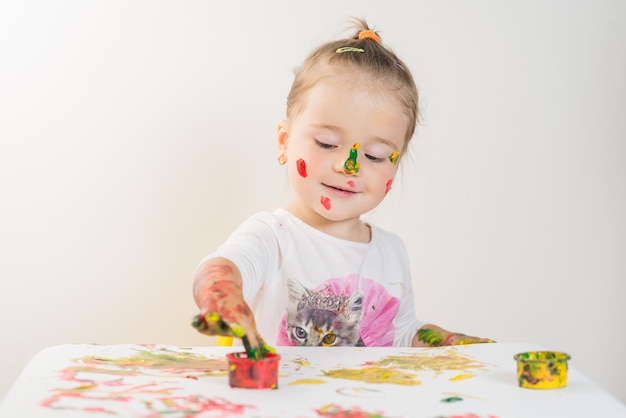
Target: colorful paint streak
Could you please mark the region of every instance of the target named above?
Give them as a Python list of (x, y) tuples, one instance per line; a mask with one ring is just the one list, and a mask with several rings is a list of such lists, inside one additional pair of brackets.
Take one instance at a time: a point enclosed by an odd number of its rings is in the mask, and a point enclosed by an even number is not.
[(485, 368), (486, 365), (462, 354), (453, 349), (451, 349), (444, 354), (427, 355), (388, 356), (371, 364), (382, 367), (395, 367), (404, 370), (422, 371), (433, 372), (437, 375), (447, 372), (454, 371), (458, 372)]
[(328, 211), (331, 209), (331, 203), (330, 198), (329, 198), (325, 196), (321, 196), (320, 201), (320, 202), (324, 208)]
[(421, 381), (417, 380), (415, 375), (406, 373), (391, 368), (372, 366), (374, 367), (366, 367), (359, 369), (339, 369), (328, 371), (323, 371), (324, 376), (334, 378), (338, 378), (354, 380), (366, 383), (410, 385), (417, 385), (421, 384)]
[[(67, 367), (59, 372), (61, 380), (66, 383), (63, 388), (55, 389), (51, 395), (40, 401), (40, 406), (54, 410), (87, 413), (123, 416), (163, 416), (187, 418), (209, 414), (211, 417), (249, 414), (257, 408), (252, 405), (237, 403), (218, 397), (208, 397), (197, 395), (179, 395), (182, 378), (197, 379), (204, 376), (226, 376), (227, 364), (224, 359), (209, 358), (190, 352), (155, 348), (148, 350), (140, 350), (133, 356), (113, 358), (101, 356), (87, 356), (72, 360), (77, 365)], [(152, 380), (146, 383), (146, 377)]]
[(333, 404), (326, 404), (316, 410), (317, 414), (321, 417), (344, 418), (382, 418), (386, 417), (380, 412), (374, 412), (374, 413), (363, 411), (360, 407), (355, 407), (348, 409), (343, 408), (341, 405)]
[[(225, 360), (221, 359), (210, 359), (204, 356), (188, 352), (176, 352), (165, 349), (150, 351), (140, 351), (133, 357), (111, 358), (87, 356), (74, 361), (86, 365), (95, 366), (90, 368), (80, 367), (77, 369), (89, 369), (90, 372), (101, 373), (106, 373), (111, 371), (123, 373), (138, 373), (140, 370), (142, 374), (150, 373), (156, 371), (177, 374), (183, 371), (187, 373), (192, 372), (223, 372), (227, 371), (227, 365)], [(111, 367), (113, 369), (97, 368), (101, 366)]]
[(297, 171), (301, 177), (306, 178), (308, 174), (307, 175), (306, 162), (302, 159), (301, 158), (296, 161), (296, 163)]

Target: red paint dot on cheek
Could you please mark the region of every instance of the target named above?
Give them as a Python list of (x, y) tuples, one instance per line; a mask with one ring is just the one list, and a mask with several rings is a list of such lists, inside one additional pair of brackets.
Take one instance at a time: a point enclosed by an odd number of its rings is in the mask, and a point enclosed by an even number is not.
[(330, 210), (331, 206), (330, 200), (328, 197), (322, 196), (321, 197), (320, 201), (322, 205), (323, 205), (326, 210)]
[(299, 159), (296, 161), (297, 169), (297, 170), (301, 177), (305, 178), (307, 177), (306, 164), (304, 160), (303, 159)]
[(391, 179), (387, 181), (386, 186), (385, 194), (386, 194), (390, 191), (392, 187), (393, 179)]

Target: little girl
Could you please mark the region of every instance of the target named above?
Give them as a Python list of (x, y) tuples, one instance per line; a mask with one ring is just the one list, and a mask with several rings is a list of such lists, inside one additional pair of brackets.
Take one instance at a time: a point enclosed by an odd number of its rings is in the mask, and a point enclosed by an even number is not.
[(408, 258), (403, 242), (398, 236), (362, 221), (360, 216), (378, 206), (392, 188), (393, 181), (415, 129), (418, 112), (418, 93), (412, 76), (405, 64), (382, 44), (378, 34), (369, 29), (365, 21), (359, 21), (355, 37), (323, 44), (311, 53), (297, 72), (287, 100), (286, 119), (279, 122), (277, 132), (278, 162), (286, 166), (293, 193), (290, 203), (270, 213), (258, 213), (243, 223), (216, 252), (206, 257), (197, 269), (193, 291), (203, 325), (195, 324), (203, 333), (243, 336), (246, 344), (254, 350), (269, 348), (266, 343), (273, 345), (340, 346), (437, 346), (491, 341), (452, 332), (417, 320), (414, 311), (414, 298)]

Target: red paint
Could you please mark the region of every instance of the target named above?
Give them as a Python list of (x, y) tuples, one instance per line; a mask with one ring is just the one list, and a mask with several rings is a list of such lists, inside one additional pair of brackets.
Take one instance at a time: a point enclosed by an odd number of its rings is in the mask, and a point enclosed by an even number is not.
[(355, 185), (354, 181), (351, 180), (347, 182), (347, 185), (352, 188), (356, 187), (355, 186)]
[(268, 353), (264, 358), (259, 360), (249, 359), (244, 351), (237, 353), (228, 353), (227, 357), (229, 365), (229, 385), (232, 387), (255, 389), (269, 388), (276, 389), (278, 380), (278, 367), (281, 356), (274, 353)]
[(387, 181), (386, 186), (385, 195), (390, 191), (392, 187), (393, 179), (391, 179)]
[(306, 164), (304, 160), (302, 159), (298, 159), (296, 162), (298, 173), (299, 173), (301, 177), (305, 178), (307, 177)]
[(329, 198), (325, 196), (321, 196), (320, 203), (323, 205), (326, 210), (330, 210), (331, 206), (331, 203)]

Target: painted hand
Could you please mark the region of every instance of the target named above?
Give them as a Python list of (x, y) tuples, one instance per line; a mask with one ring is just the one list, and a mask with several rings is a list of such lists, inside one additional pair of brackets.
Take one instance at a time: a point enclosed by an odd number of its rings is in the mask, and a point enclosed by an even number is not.
[(192, 324), (199, 332), (208, 335), (215, 335), (230, 336), (242, 339), (248, 357), (257, 359), (263, 357), (269, 352), (276, 352), (273, 348), (266, 344), (257, 332), (253, 314), (241, 295), (241, 288), (231, 281), (227, 280), (218, 280), (206, 289), (199, 314), (194, 317)]
[(246, 333), (243, 327), (237, 323), (229, 324), (222, 319), (216, 312), (205, 315), (199, 314), (195, 316), (192, 322), (192, 326), (202, 333), (208, 335), (216, 335), (229, 336), (241, 338), (248, 357), (255, 359), (263, 358), (269, 353), (275, 352), (275, 349), (265, 343), (260, 335), (255, 331), (252, 333)]
[(460, 333), (449, 332), (437, 327), (432, 327), (426, 326), (418, 330), (417, 335), (418, 340), (427, 346), (434, 347), (471, 344), (484, 343), (493, 343), (496, 341), (489, 339), (470, 336)]

